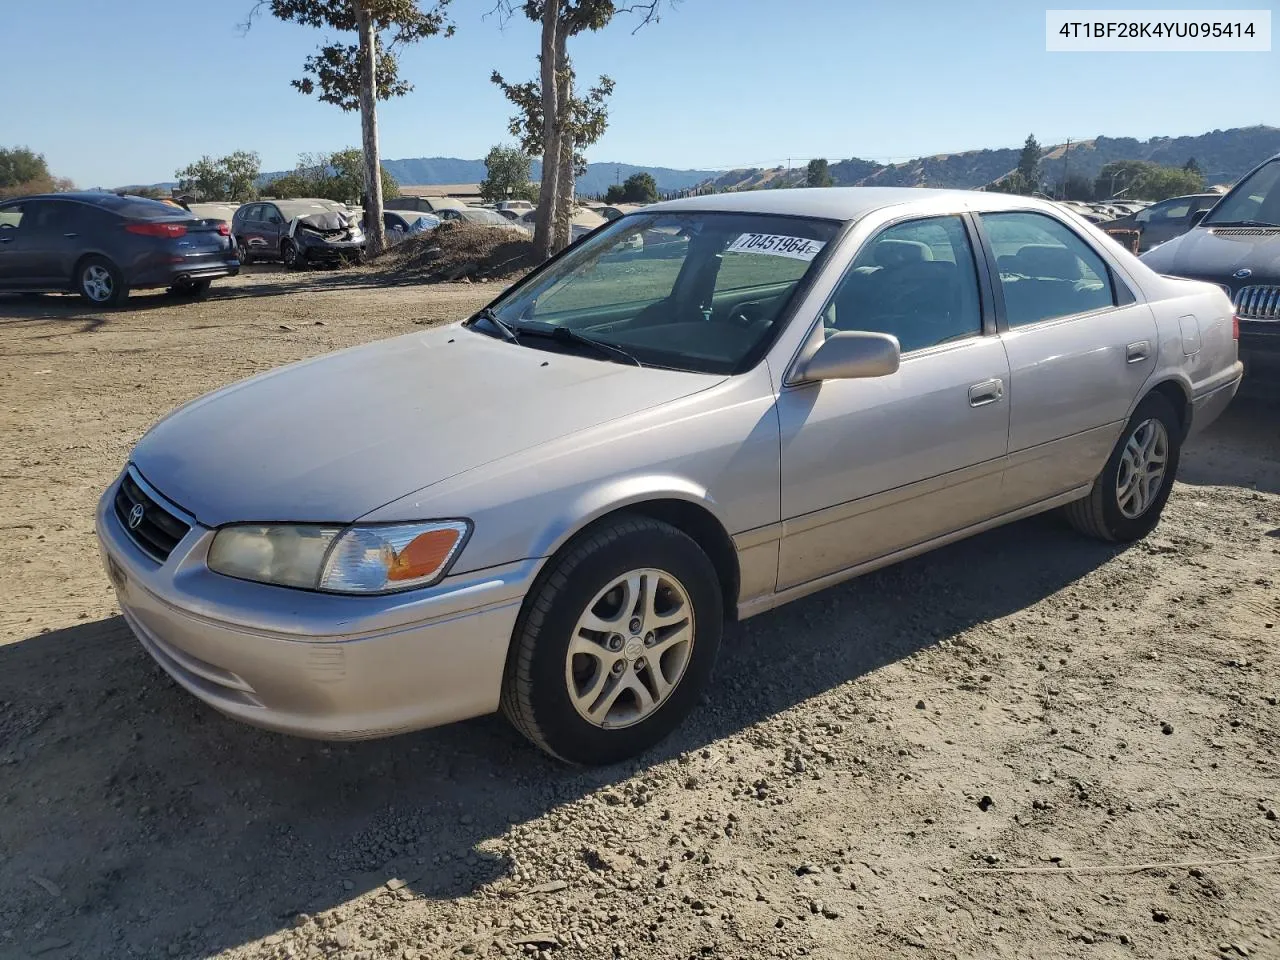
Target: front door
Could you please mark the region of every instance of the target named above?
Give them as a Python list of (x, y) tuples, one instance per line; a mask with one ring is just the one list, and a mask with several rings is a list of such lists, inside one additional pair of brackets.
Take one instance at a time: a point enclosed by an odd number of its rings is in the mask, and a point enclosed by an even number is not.
[(66, 285), (70, 273), (61, 269), (64, 250), (73, 240), (65, 235), (70, 228), (67, 213), (70, 205), (63, 200), (33, 199), (5, 208), (0, 220), (0, 282), (10, 288), (52, 288)]
[(1004, 342), (1009, 360), (1009, 460), (1005, 475), (1005, 497), (1010, 510), (1061, 494), (1088, 483), (1099, 473), (1137, 396), (1154, 368), (1159, 335), (1150, 307), (1137, 301), (1094, 248), (1060, 220), (1039, 212), (985, 213), (978, 217), (999, 267)]
[(856, 330), (891, 333), (899, 339), (903, 358), (897, 374), (872, 379), (828, 381), (781, 388), (777, 402), (781, 428), (783, 530), (778, 587), (783, 590), (964, 528), (1001, 512), (999, 495), (1009, 427), (1008, 366), (991, 311), (984, 311), (972, 242), (964, 217), (945, 216), (911, 220), (888, 226), (862, 247), (823, 313), (825, 331)]

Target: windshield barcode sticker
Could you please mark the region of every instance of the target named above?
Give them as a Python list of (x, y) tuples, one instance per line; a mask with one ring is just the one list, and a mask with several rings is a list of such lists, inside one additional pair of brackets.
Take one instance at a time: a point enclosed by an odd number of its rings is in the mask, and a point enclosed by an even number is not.
[(825, 242), (801, 237), (752, 233), (746, 233), (739, 236), (726, 248), (726, 252), (751, 253), (786, 257), (808, 261), (814, 259), (824, 246)]

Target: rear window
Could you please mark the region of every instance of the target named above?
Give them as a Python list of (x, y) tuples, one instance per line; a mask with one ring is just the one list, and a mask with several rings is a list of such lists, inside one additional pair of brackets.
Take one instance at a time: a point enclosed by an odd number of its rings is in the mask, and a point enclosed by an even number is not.
[(128, 218), (152, 220), (167, 219), (189, 219), (189, 214), (181, 208), (142, 197), (103, 194), (88, 199), (93, 204)]

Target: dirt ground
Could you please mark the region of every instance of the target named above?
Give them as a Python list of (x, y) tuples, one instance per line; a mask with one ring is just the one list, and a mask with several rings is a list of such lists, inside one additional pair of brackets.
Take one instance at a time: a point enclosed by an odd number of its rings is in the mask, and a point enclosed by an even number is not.
[(287, 361), (466, 314), (497, 290), (476, 285), (390, 286), (362, 272), (295, 275), (260, 269), (222, 284), (203, 305), (140, 294), (124, 310), (88, 313), (66, 297), (0, 300), (0, 958), (360, 958), (537, 957), (1105, 958), (1280, 957), (1280, 627), (1280, 407), (1243, 399), (1185, 452), (1180, 481), (1157, 532), (1125, 550), (1079, 538), (1052, 517), (1032, 519), (840, 586), (729, 629), (713, 690), (685, 728), (656, 752), (622, 768), (571, 770), (544, 758), (495, 717), (380, 742), (328, 745), (263, 733), (221, 718), (174, 685), (129, 636), (100, 567), (90, 523), (95, 500), (147, 426), (172, 407), (223, 383)]

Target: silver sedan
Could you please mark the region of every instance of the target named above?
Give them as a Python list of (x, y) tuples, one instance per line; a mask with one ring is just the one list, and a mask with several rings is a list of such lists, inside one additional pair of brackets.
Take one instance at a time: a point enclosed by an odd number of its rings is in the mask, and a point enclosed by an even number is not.
[(840, 581), (1000, 524), (1058, 507), (1086, 535), (1130, 542), (1153, 530), (1169, 495), (1184, 439), (1222, 413), (1240, 381), (1232, 304), (1218, 286), (1157, 275), (1084, 220), (1050, 203), (994, 194), (903, 189), (804, 189), (678, 199), (630, 213), (529, 275), (471, 319), (280, 368), (205, 396), (164, 418), (142, 439), (98, 506), (97, 529), (123, 614), (146, 650), (188, 691), (232, 717), (286, 733), (325, 738), (374, 738), (499, 710), (550, 754), (578, 763), (614, 762), (655, 744), (694, 707), (709, 680), (724, 626)]

